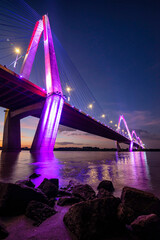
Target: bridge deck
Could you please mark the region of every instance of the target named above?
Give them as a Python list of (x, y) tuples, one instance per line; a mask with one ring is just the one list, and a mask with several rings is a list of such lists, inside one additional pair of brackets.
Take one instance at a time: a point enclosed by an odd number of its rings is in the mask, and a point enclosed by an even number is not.
[(24, 107), (25, 106), (44, 100), (46, 96), (46, 92), (41, 88), (37, 86), (31, 82), (25, 79), (21, 79), (19, 75), (18, 75), (12, 71), (1, 65), (0, 66), (0, 105), (1, 107), (8, 108), (12, 110)]
[[(24, 108), (30, 105), (36, 104), (40, 101), (43, 108), (43, 101), (44, 102), (47, 95), (45, 91), (41, 88), (27, 80), (21, 77), (12, 71), (0, 65), (0, 106), (6, 108), (13, 110)], [(118, 133), (112, 129), (106, 126), (95, 120), (89, 116), (81, 112), (67, 103), (64, 103), (60, 124), (73, 128), (86, 132), (96, 135), (123, 143), (130, 144), (130, 140), (124, 136)], [(42, 109), (41, 107), (34, 113), (29, 114), (36, 117), (40, 117)], [(134, 146), (138, 147), (138, 144), (134, 143)]]

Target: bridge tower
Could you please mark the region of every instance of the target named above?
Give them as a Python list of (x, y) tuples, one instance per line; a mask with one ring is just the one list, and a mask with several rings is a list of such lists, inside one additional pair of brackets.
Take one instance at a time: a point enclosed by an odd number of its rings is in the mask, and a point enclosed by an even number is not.
[[(42, 33), (43, 31), (44, 43), (45, 66), (46, 88), (47, 92), (47, 96), (42, 112), (36, 131), (31, 148), (32, 152), (36, 151), (41, 152), (53, 152), (54, 147), (58, 130), (59, 123), (64, 102), (64, 99), (62, 91), (58, 69), (55, 52), (51, 30), (48, 16), (44, 15), (41, 20), (37, 21), (24, 59), (20, 73), (21, 76), (26, 79), (29, 79), (33, 63), (37, 49)], [(12, 119), (10, 116), (10, 110), (7, 110), (5, 117), (4, 131), (3, 144), (3, 151), (20, 151), (21, 146), (20, 139), (20, 119)]]

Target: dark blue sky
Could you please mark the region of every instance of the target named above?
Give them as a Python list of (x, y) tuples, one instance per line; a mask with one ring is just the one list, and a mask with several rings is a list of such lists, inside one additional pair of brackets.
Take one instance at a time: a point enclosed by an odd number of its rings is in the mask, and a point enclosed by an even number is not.
[(52, 28), (65, 49), (92, 91), (102, 106), (113, 114), (122, 113), (125, 115), (131, 128), (140, 129), (146, 131), (142, 135), (148, 138), (149, 134), (159, 140), (160, 136), (160, 93), (160, 20), (160, 1), (113, 0), (109, 1), (105, 0), (65, 1), (67, 0), (41, 1), (26, 1), (41, 15), (48, 13)]
[(101, 105), (105, 112), (110, 114), (117, 123), (118, 117), (122, 113), (125, 117), (130, 129), (135, 129), (145, 143), (149, 147), (160, 147), (160, 73), (160, 1), (153, 0), (149, 1), (138, 0), (83, 0), (79, 1), (65, 0), (33, 0), (26, 0), (27, 3), (41, 15), (48, 13), (52, 30), (53, 30), (71, 59)]

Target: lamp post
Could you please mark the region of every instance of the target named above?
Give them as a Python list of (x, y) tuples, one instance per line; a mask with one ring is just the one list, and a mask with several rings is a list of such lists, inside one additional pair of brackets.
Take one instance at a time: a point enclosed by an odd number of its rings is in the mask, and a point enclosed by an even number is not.
[(70, 102), (70, 94), (72, 90), (68, 85), (66, 88), (66, 90), (68, 94), (68, 102)]
[(15, 62), (14, 63), (14, 71), (16, 69), (17, 61), (18, 61), (18, 57), (20, 53), (20, 49), (19, 48), (15, 48), (16, 58)]

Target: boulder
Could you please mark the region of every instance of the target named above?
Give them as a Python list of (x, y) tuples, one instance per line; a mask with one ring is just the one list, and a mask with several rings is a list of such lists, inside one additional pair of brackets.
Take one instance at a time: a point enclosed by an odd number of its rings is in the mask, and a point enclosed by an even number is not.
[(57, 204), (57, 205), (61, 206), (72, 205), (81, 201), (81, 199), (77, 197), (71, 196), (73, 197), (62, 197), (58, 199)]
[(102, 239), (105, 237), (111, 236), (117, 234), (120, 236), (124, 234), (125, 228), (125, 226), (121, 224), (117, 217), (117, 210), (118, 206), (120, 203), (120, 199), (115, 197), (109, 197), (107, 198), (101, 198), (92, 200), (84, 201), (81, 202), (73, 205), (65, 215), (63, 220), (65, 224), (69, 229), (72, 233), (74, 233), (79, 240), (87, 240), (92, 239), (97, 240)]
[(100, 182), (97, 188), (97, 190), (98, 190), (102, 188), (108, 191), (109, 192), (113, 192), (115, 190), (113, 185), (111, 181), (107, 180), (104, 180)]
[(38, 189), (31, 188), (26, 186), (27, 185), (16, 185), (18, 184), (0, 182), (0, 215), (3, 216), (7, 216), (23, 214), (24, 213), (27, 206), (30, 201), (34, 200), (46, 203), (48, 202), (47, 197)]
[(96, 195), (95, 192), (92, 187), (87, 184), (84, 185), (80, 184), (81, 185), (77, 185), (72, 188), (72, 194), (76, 196), (77, 197), (81, 198), (83, 200), (87, 200), (94, 199)]
[(50, 179), (45, 178), (43, 181), (38, 187), (41, 191), (45, 193), (45, 194), (48, 198), (52, 198), (56, 197), (58, 193), (58, 189), (56, 185), (49, 180)]
[(48, 204), (52, 209), (55, 205), (55, 198), (50, 198), (48, 202)]
[(160, 218), (155, 214), (150, 214), (148, 215), (142, 215), (137, 218), (132, 222), (130, 226), (132, 231), (134, 235), (136, 235), (140, 237), (140, 239), (146, 239), (155, 240), (160, 239)]
[(25, 213), (26, 216), (31, 219), (34, 220), (34, 221), (33, 225), (38, 226), (44, 221), (48, 218), (56, 213), (56, 211), (52, 208), (50, 207), (46, 204), (39, 202), (35, 201), (31, 201), (28, 205)]
[(113, 196), (112, 193), (107, 190), (103, 188), (100, 188), (98, 191), (97, 198), (102, 198), (106, 197)]
[(35, 184), (29, 179), (27, 180), (20, 180), (16, 181), (15, 185), (16, 184), (19, 185), (23, 185), (21, 186), (25, 185), (29, 187), (30, 187), (34, 188), (35, 186)]
[(122, 203), (134, 210), (135, 214), (135, 217), (137, 217), (141, 215), (147, 215), (153, 213), (158, 214), (156, 215), (160, 216), (160, 200), (153, 194), (149, 192), (144, 191), (134, 188), (128, 187), (124, 187), (122, 191), (121, 198)]
[(71, 196), (72, 194), (73, 193), (66, 191), (68, 190), (58, 190), (58, 195), (59, 197), (66, 196)]
[(8, 231), (7, 231), (5, 226), (0, 222), (0, 239), (6, 239), (4, 238), (8, 237), (9, 234)]
[(117, 210), (117, 216), (119, 220), (125, 224), (129, 224), (135, 219), (135, 215), (133, 210), (125, 205), (126, 204), (120, 203)]
[(59, 179), (55, 178), (52, 178), (48, 180), (53, 183), (57, 188), (58, 190), (59, 188)]
[(29, 178), (34, 179), (42, 175), (40, 174), (34, 173), (30, 175)]
[(66, 188), (63, 188), (63, 190), (67, 190), (68, 192), (72, 192), (72, 189), (76, 186), (82, 184), (79, 182), (74, 180), (70, 180), (69, 183)]

